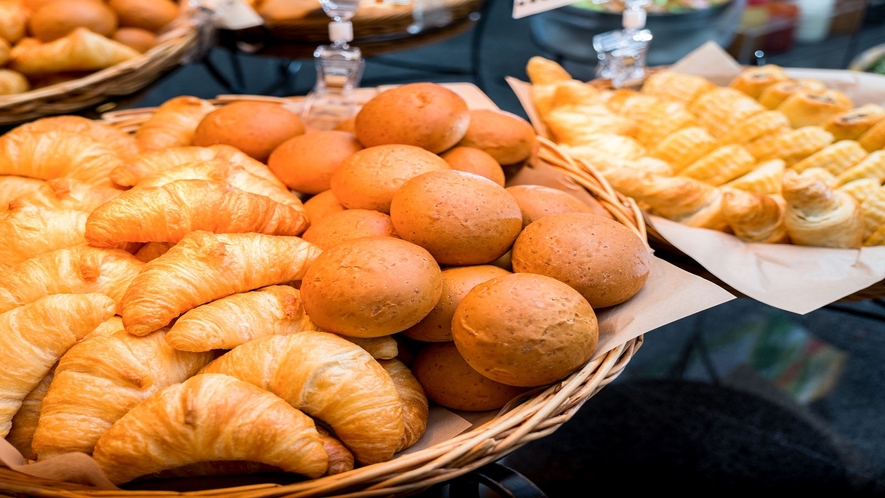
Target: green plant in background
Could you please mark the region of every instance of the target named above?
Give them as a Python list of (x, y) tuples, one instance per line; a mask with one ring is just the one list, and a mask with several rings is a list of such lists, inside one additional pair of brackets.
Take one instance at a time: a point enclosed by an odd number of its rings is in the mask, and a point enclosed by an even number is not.
[[(732, 0), (651, 0), (650, 4), (646, 8), (647, 12), (651, 13), (666, 14), (675, 14), (707, 9), (730, 2)], [(575, 7), (602, 12), (615, 13), (622, 13), (625, 7), (625, 0), (581, 0), (570, 5)]]

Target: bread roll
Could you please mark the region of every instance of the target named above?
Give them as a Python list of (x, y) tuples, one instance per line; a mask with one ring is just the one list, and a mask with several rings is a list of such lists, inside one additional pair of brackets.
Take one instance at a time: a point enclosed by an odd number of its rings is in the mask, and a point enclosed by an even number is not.
[(291, 189), (308, 194), (315, 194), (330, 189), (331, 176), (344, 159), (363, 148), (353, 133), (333, 130), (320, 130), (292, 137), (277, 146), (270, 155), (267, 162), (269, 168)]
[(327, 215), (346, 209), (340, 202), (331, 190), (327, 190), (311, 197), (304, 201), (303, 205), (311, 223), (315, 222)]
[(132, 27), (123, 27), (116, 30), (113, 35), (112, 39), (128, 46), (142, 53), (146, 52), (155, 46), (158, 42), (157, 35), (147, 29)]
[(536, 135), (533, 127), (528, 121), (514, 114), (502, 110), (482, 109), (470, 110), (470, 123), (464, 136), (457, 145), (476, 147), (488, 153), (503, 165), (515, 164), (526, 160), (531, 154), (536, 144)]
[(142, 28), (156, 33), (166, 26), (179, 15), (179, 6), (173, 0), (108, 0), (108, 5), (117, 12), (120, 26)]
[(78, 27), (85, 27), (95, 33), (109, 37), (115, 32), (118, 26), (117, 13), (101, 0), (67, 0), (63, 2), (56, 2), (51, 5), (47, 5), (32, 13), (28, 20), (28, 29), (31, 35), (44, 43), (58, 39), (63, 37)]
[(330, 248), (344, 241), (367, 236), (379, 236), (398, 237), (389, 215), (378, 211), (362, 209), (352, 209), (335, 212), (315, 221), (311, 225), (302, 235), (303, 239), (325, 250)]
[(452, 169), (476, 174), (487, 178), (504, 187), (506, 180), (504, 170), (495, 158), (488, 153), (478, 148), (467, 146), (456, 146), (441, 154), (441, 157), (450, 165)]
[(27, 30), (28, 12), (26, 7), (16, 2), (0, 2), (0, 38), (4, 39), (11, 44), (18, 42), (21, 38), (25, 36)]
[(595, 214), (613, 219), (611, 214), (605, 209), (601, 203), (590, 197), (586, 203), (565, 191), (550, 187), (539, 185), (515, 185), (505, 188), (514, 198), (519, 206), (523, 217), (523, 227), (540, 218), (547, 215), (566, 212), (583, 212)]
[(297, 114), (276, 103), (242, 100), (225, 105), (206, 114), (195, 129), (193, 145), (204, 146), (223, 144), (234, 146), (256, 160), (265, 162), (273, 149), (289, 138), (305, 133), (305, 128), (301, 119)]

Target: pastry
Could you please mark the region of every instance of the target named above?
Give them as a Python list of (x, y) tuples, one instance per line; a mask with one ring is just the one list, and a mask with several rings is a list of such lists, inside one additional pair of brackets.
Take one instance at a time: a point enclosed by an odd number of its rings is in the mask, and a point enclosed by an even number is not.
[(544, 122), (555, 142), (567, 145), (580, 145), (599, 133), (611, 133), (634, 137), (637, 127), (636, 121), (626, 118), (611, 111), (603, 104), (595, 105), (568, 105), (552, 109), (545, 117)]
[(850, 194), (860, 203), (875, 190), (881, 187), (881, 183), (876, 179), (864, 177), (856, 179), (839, 186), (837, 188)]
[(725, 135), (742, 121), (765, 110), (765, 108), (755, 100), (738, 90), (727, 87), (716, 87), (700, 96), (688, 105), (688, 110), (695, 115), (698, 123), (703, 126), (717, 139)]
[(662, 101), (648, 107), (641, 120), (638, 120), (638, 125), (635, 136), (640, 143), (649, 148), (653, 147), (666, 137), (684, 128), (698, 126), (695, 118), (682, 103), (670, 101)]
[(54, 375), (56, 365), (51, 366), (50, 370), (22, 401), (21, 406), (11, 421), (11, 427), (6, 437), (7, 441), (20, 452), (25, 459), (33, 461), (38, 458), (32, 447), (32, 440), (40, 415), (43, 401)]
[(801, 172), (807, 169), (814, 168), (822, 168), (828, 171), (833, 175), (837, 175), (857, 164), (868, 155), (867, 151), (857, 142), (853, 140), (840, 140), (825, 147), (794, 164), (791, 167), (794, 171)]
[(72, 209), (81, 211), (87, 214), (100, 205), (122, 193), (122, 190), (106, 185), (93, 185), (68, 177), (62, 177), (39, 182), (39, 187), (33, 190), (29, 188), (10, 203), (19, 206), (28, 205), (56, 209)]
[(23, 93), (29, 91), (31, 88), (31, 84), (27, 77), (20, 72), (5, 68), (0, 68), (0, 96), (5, 95), (11, 95)]
[(871, 190), (860, 204), (863, 215), (864, 229), (864, 239), (866, 240), (882, 226), (885, 225), (885, 187), (881, 186)]
[(756, 164), (753, 170), (724, 184), (723, 187), (738, 189), (761, 194), (780, 194), (782, 182), (783, 173), (786, 168), (785, 162), (780, 159), (771, 159)]
[(100, 438), (95, 447), (94, 458), (109, 479), (116, 484), (126, 483), (140, 476), (200, 461), (235, 460), (254, 461), (276, 466), (283, 470), (314, 478), (322, 476), (328, 469), (329, 459), (313, 420), (272, 393), (227, 375), (206, 374), (195, 376), (157, 392), (123, 416)]
[(0, 211), (7, 209), (10, 201), (18, 197), (37, 191), (46, 183), (45, 180), (13, 175), (3, 174), (0, 177)]
[(13, 208), (0, 213), (0, 238), (3, 242), (0, 246), (0, 272), (32, 257), (54, 250), (87, 243), (84, 236), (87, 213), (77, 210), (47, 208), (27, 205)]
[(40, 118), (18, 126), (8, 133), (13, 134), (42, 133), (56, 131), (72, 132), (95, 139), (103, 143), (116, 152), (119, 157), (125, 159), (133, 156), (139, 152), (138, 144), (133, 136), (107, 123), (74, 115), (61, 115)]
[(660, 140), (649, 152), (649, 156), (661, 159), (670, 164), (674, 173), (678, 173), (687, 166), (713, 150), (717, 145), (716, 139), (707, 132), (705, 128), (698, 126), (688, 126), (672, 133)]
[(296, 236), (278, 236), (253, 233), (231, 234), (217, 234), (198, 230), (189, 234), (162, 255), (148, 262), (126, 289), (121, 302), (121, 315), (127, 331), (136, 335), (144, 335), (165, 326), (185, 312), (195, 307), (222, 297), (267, 286), (300, 280), (309, 265), (320, 253), (320, 249)]
[(673, 71), (662, 70), (649, 73), (640, 90), (644, 94), (653, 96), (664, 100), (675, 101), (687, 105), (693, 102), (706, 93), (716, 88), (715, 84), (701, 76), (679, 73)]
[(141, 150), (161, 150), (173, 147), (189, 146), (193, 145), (193, 139), (195, 130), (200, 121), (216, 107), (209, 101), (193, 96), (182, 95), (166, 100), (137, 128), (134, 134), (134, 138)]
[(760, 104), (769, 109), (775, 109), (788, 97), (797, 91), (808, 90), (825, 90), (826, 86), (822, 81), (813, 79), (799, 79), (795, 80), (779, 81), (767, 87), (759, 96), (757, 100)]
[(76, 71), (95, 71), (108, 68), (117, 64), (140, 56), (139, 52), (125, 45), (93, 32), (84, 27), (78, 27), (63, 37), (46, 43), (28, 44), (18, 44), (11, 49), (9, 67), (28, 76), (33, 76)]
[(810, 176), (803, 176), (789, 169), (784, 172), (782, 193), (786, 203), (786, 216), (785, 221), (788, 234), (792, 243), (798, 245), (837, 248), (859, 248), (863, 241), (864, 224), (860, 205), (851, 195), (846, 192), (826, 186), (822, 181)]
[(858, 179), (865, 178), (871, 178), (877, 181), (881, 184), (885, 181), (885, 150), (879, 150), (871, 153), (854, 165), (838, 174), (837, 177), (837, 184), (841, 186)]
[(882, 119), (860, 135), (857, 139), (861, 146), (870, 152), (876, 151), (885, 148), (885, 119)]
[(736, 123), (732, 128), (719, 138), (719, 144), (740, 144), (745, 145), (763, 137), (776, 135), (790, 130), (791, 126), (789, 121), (785, 115), (779, 111), (773, 110), (765, 110)]
[(762, 137), (746, 145), (748, 151), (760, 162), (770, 159), (779, 158), (785, 161), (786, 165), (789, 167), (807, 157), (833, 143), (833, 135), (818, 126), (807, 126), (802, 128), (791, 130), (783, 133)]
[(783, 113), (788, 119), (793, 128), (822, 125), (831, 116), (850, 110), (854, 107), (853, 101), (845, 93), (835, 89), (825, 89), (823, 90), (802, 90), (794, 92), (782, 101), (775, 109)]
[(412, 372), (403, 362), (398, 359), (393, 358), (378, 361), (392, 379), (402, 402), (405, 432), (402, 448), (408, 448), (417, 443), (426, 430), (429, 413), (429, 405), (424, 389)]
[(736, 237), (746, 242), (755, 243), (789, 243), (785, 222), (785, 202), (781, 196), (742, 191), (734, 189), (724, 189), (723, 194), (722, 209), (724, 217)]
[(856, 140), (865, 132), (880, 121), (885, 119), (885, 107), (877, 104), (867, 103), (855, 108), (832, 115), (822, 125), (823, 128), (833, 134), (835, 140)]
[(175, 245), (175, 243), (169, 242), (149, 242), (144, 244), (133, 253), (137, 259), (145, 263), (163, 254), (168, 251), (168, 249)]
[(718, 186), (730, 181), (750, 172), (757, 163), (754, 158), (743, 146), (732, 144), (717, 147), (697, 160), (687, 166), (678, 173), (679, 175), (697, 179), (714, 186)]
[(728, 86), (741, 91), (752, 98), (757, 99), (766, 88), (777, 82), (790, 80), (790, 78), (786, 73), (782, 67), (771, 64), (766, 64), (762, 66), (748, 67), (743, 70), (733, 79), (729, 82)]

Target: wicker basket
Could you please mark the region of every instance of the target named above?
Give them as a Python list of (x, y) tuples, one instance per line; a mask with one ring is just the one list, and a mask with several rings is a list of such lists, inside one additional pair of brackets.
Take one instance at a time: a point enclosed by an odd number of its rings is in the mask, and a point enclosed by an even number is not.
[[(468, 473), (502, 458), (527, 443), (549, 435), (570, 419), (586, 401), (619, 376), (645, 340), (641, 334), (592, 360), (566, 378), (552, 385), (532, 390), (502, 409), (491, 419), (447, 441), (403, 455), (391, 461), (360, 467), (341, 474), (289, 484), (270, 483), (242, 485), (205, 491), (109, 491), (83, 485), (34, 477), (0, 467), (0, 492), (31, 496), (76, 498), (83, 497), (189, 496), (242, 497), (260, 498), (285, 496), (290, 497), (345, 496), (349, 497), (402, 496), (413, 494)], [(618, 220), (646, 241), (645, 221), (635, 201), (618, 193), (592, 168), (586, 168), (575, 179)], [(539, 137), (538, 160), (558, 171), (569, 171), (578, 164), (552, 142)], [(105, 113), (102, 120), (131, 133), (154, 112), (154, 107)], [(212, 102), (218, 105), (245, 99), (267, 101), (290, 102), (299, 98), (236, 95), (219, 97)]]

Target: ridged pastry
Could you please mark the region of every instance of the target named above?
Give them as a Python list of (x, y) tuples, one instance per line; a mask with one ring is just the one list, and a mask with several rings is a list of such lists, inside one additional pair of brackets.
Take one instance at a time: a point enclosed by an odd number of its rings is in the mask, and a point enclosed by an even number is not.
[(863, 241), (863, 246), (878, 246), (885, 245), (885, 225), (882, 225), (872, 234)]
[(868, 239), (875, 231), (885, 224), (885, 187), (882, 186), (870, 191), (860, 204), (863, 215), (864, 225), (864, 240)]
[(857, 164), (868, 155), (867, 151), (857, 142), (853, 140), (839, 140), (812, 154), (791, 166), (794, 171), (801, 172), (807, 169), (819, 167), (825, 169), (834, 175), (837, 175)]
[(90, 213), (86, 225), (85, 238), (93, 245), (99, 247), (112, 247), (124, 242), (176, 242), (189, 233), (200, 230), (222, 233), (237, 233), (252, 232), (277, 235), (300, 235), (307, 229), (309, 222), (302, 206), (300, 210), (275, 201), (267, 197), (246, 192), (222, 181), (193, 180), (177, 180), (158, 187), (134, 188), (98, 207)]
[(741, 91), (754, 99), (758, 99), (762, 92), (769, 86), (780, 81), (786, 81), (791, 79), (781, 66), (770, 64), (766, 64), (762, 66), (748, 67), (743, 70), (733, 79), (729, 82), (728, 86)]
[(0, 272), (32, 257), (54, 250), (87, 243), (84, 236), (87, 213), (78, 210), (46, 208), (28, 205), (10, 209), (4, 212), (0, 211), (0, 238), (3, 242), (0, 246)]
[(164, 254), (148, 262), (127, 287), (121, 301), (122, 317), (127, 331), (136, 335), (144, 335), (165, 326), (185, 312), (195, 307), (222, 297), (267, 286), (300, 280), (309, 265), (321, 252), (319, 248), (296, 236), (277, 236), (254, 233), (232, 234), (214, 234), (210, 232), (200, 231), (190, 233)]
[(837, 188), (850, 194), (861, 204), (869, 194), (880, 187), (881, 187), (881, 183), (877, 180), (872, 178), (860, 178), (846, 183), (837, 187)]
[(860, 204), (848, 193), (828, 187), (818, 179), (808, 176), (804, 177), (788, 168), (784, 174), (782, 194), (786, 202), (786, 226), (791, 242), (796, 245), (837, 248), (859, 248), (863, 241), (864, 226)]
[(678, 175), (694, 178), (715, 186), (719, 186), (750, 172), (756, 164), (755, 159), (743, 146), (732, 144), (717, 147), (680, 171)]
[(612, 133), (630, 136), (635, 136), (637, 125), (635, 121), (616, 114), (608, 109), (604, 104), (578, 106), (568, 105), (552, 109), (547, 115), (544, 122), (555, 142), (567, 145), (579, 145), (583, 143), (589, 138), (600, 133)]
[(834, 115), (830, 117), (823, 123), (822, 127), (834, 135), (835, 140), (856, 140), (865, 132), (880, 121), (885, 120), (885, 107), (872, 103), (868, 103), (860, 106)]
[(837, 175), (837, 182), (840, 186), (861, 178), (871, 178), (877, 181), (881, 184), (885, 181), (885, 150), (879, 150), (871, 153), (859, 162)]
[(749, 117), (737, 123), (723, 135), (719, 139), (719, 144), (740, 144), (745, 145), (763, 137), (776, 135), (790, 130), (791, 128), (789, 121), (783, 113), (775, 110), (765, 110)]
[(669, 164), (662, 160), (647, 156), (640, 157), (633, 159), (624, 158), (602, 152), (592, 145), (586, 146), (562, 146), (561, 149), (575, 159), (585, 161), (599, 171), (603, 172), (614, 169), (627, 168), (643, 171), (652, 172), (659, 175), (668, 176), (673, 175), (673, 169)]
[(734, 235), (745, 242), (756, 243), (789, 243), (785, 222), (785, 201), (778, 195), (771, 195), (752, 192), (728, 189), (724, 189), (722, 205), (723, 216), (728, 223)]
[(60, 115), (40, 118), (18, 126), (8, 133), (14, 134), (19, 133), (44, 133), (52, 131), (63, 131), (77, 133), (100, 141), (116, 152), (118, 156), (124, 159), (133, 156), (139, 152), (138, 145), (133, 136), (107, 123), (74, 115)]
[(797, 91), (808, 90), (823, 90), (827, 88), (822, 81), (814, 79), (799, 79), (797, 80), (780, 81), (769, 86), (760, 94), (757, 100), (760, 104), (769, 109), (775, 109), (788, 97)]
[(237, 460), (261, 462), (312, 478), (320, 477), (327, 471), (329, 459), (313, 420), (272, 393), (226, 375), (206, 374), (195, 376), (157, 392), (123, 416), (101, 437), (95, 447), (94, 458), (109, 479), (116, 484), (126, 483), (144, 475), (200, 461)]
[(579, 145), (572, 146), (562, 145), (563, 148), (572, 151), (580, 151), (589, 157), (600, 155), (622, 159), (635, 160), (640, 158), (646, 155), (646, 148), (633, 138), (627, 136), (610, 133), (603, 133), (592, 137), (588, 137), (587, 141)]
[(678, 173), (687, 166), (713, 150), (718, 146), (716, 139), (707, 132), (705, 128), (698, 126), (689, 126), (670, 134), (662, 139), (648, 152), (649, 156), (661, 159), (670, 164), (674, 173)]
[(97, 248), (86, 245), (79, 245), (48, 252), (28, 259), (0, 273), (0, 313), (33, 302), (50, 294), (66, 294), (99, 293), (106, 294), (119, 304), (131, 280), (140, 272), (144, 264), (129, 253), (120, 249)]
[(202, 369), (200, 373), (222, 373), (236, 377), (273, 393), (326, 424), (353, 453), (357, 462), (367, 464), (389, 461), (397, 451), (405, 448), (406, 434), (403, 402), (391, 377), (377, 361), (363, 349), (336, 335), (325, 332), (305, 332), (286, 336), (270, 336), (245, 343), (229, 351)]
[(72, 346), (101, 323), (114, 315), (114, 301), (99, 293), (83, 294), (59, 294), (44, 297), (33, 302), (0, 314), (0, 360), (4, 367), (0, 372), (0, 437), (5, 437), (10, 429), (12, 419), (21, 406), (23, 400), (41, 381), (60, 357)]
[(134, 139), (142, 150), (160, 150), (172, 147), (189, 146), (193, 145), (193, 139), (195, 130), (200, 121), (216, 107), (211, 102), (194, 96), (182, 95), (165, 100), (136, 130), (134, 134)]
[(80, 71), (97, 71), (140, 56), (139, 52), (128, 46), (93, 32), (84, 27), (78, 27), (65, 36), (50, 42), (33, 44), (17, 44), (10, 53), (9, 68), (31, 76)]
[(853, 101), (845, 93), (835, 89), (826, 89), (822, 90), (801, 90), (793, 93), (775, 108), (786, 116), (794, 128), (800, 128), (806, 126), (822, 125), (829, 117), (854, 108)]
[(660, 70), (651, 73), (647, 76), (640, 90), (642, 93), (666, 100), (679, 102), (688, 105), (704, 94), (714, 89), (716, 85), (704, 77), (690, 74), (684, 74), (666, 70)]
[(786, 165), (789, 167), (796, 163), (833, 143), (833, 136), (818, 126), (808, 126), (783, 133), (761, 138), (746, 145), (747, 149), (759, 162), (775, 158), (779, 158), (785, 161)]
[(717, 139), (725, 135), (735, 126), (742, 121), (766, 109), (755, 100), (738, 90), (726, 87), (717, 87), (700, 96), (689, 105), (688, 109), (696, 118), (699, 124), (703, 126)]
[(618, 88), (620, 89), (609, 90), (603, 93), (603, 97), (606, 107), (616, 114), (638, 122), (643, 119), (648, 109), (657, 104), (666, 101), (660, 98), (640, 92), (636, 90), (625, 88)]
[(723, 185), (725, 187), (763, 194), (780, 194), (781, 190), (783, 174), (786, 168), (785, 162), (780, 159), (771, 159), (756, 164), (753, 170)]
[(860, 145), (870, 152), (876, 151), (885, 148), (885, 119), (878, 122), (863, 133), (857, 138)]
[(839, 187), (837, 177), (823, 167), (813, 167), (802, 170), (799, 174), (801, 176), (813, 177), (823, 182), (827, 187), (834, 188)]
[(132, 408), (162, 388), (184, 381), (216, 357), (213, 353), (194, 353), (175, 350), (166, 344), (164, 329), (144, 337), (133, 336), (124, 330), (121, 321), (114, 321), (114, 332), (90, 337), (75, 345), (61, 357), (52, 382), (42, 404), (42, 412), (33, 436), (32, 446), (39, 460), (70, 452), (92, 453), (96, 442), (112, 425)]
[(663, 101), (649, 107), (639, 121), (635, 136), (640, 143), (649, 148), (653, 147), (667, 136), (681, 129), (697, 125), (695, 118), (682, 103)]

